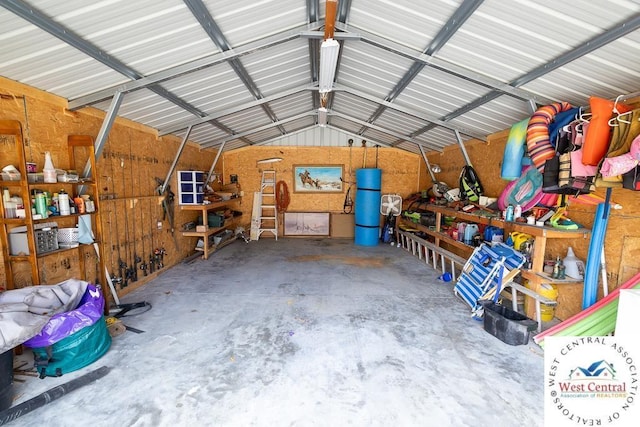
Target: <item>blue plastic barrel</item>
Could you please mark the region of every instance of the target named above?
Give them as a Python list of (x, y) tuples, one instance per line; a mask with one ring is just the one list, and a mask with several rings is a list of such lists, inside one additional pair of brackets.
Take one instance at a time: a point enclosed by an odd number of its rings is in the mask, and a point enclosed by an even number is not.
[(373, 168), (363, 168), (356, 171), (357, 188), (355, 204), (355, 244), (365, 246), (375, 246), (379, 243), (380, 225), (380, 212), (381, 184), (381, 169)]

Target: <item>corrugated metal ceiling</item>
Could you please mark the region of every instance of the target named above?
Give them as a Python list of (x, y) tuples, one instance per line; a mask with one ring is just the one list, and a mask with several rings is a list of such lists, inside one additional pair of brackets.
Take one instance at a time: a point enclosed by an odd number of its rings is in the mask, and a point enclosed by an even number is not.
[[(184, 136), (188, 127), (193, 125), (190, 139), (208, 148), (225, 142), (225, 151), (250, 144), (327, 145), (302, 130), (319, 126), (316, 113), (321, 101), (317, 89), (319, 51), (326, 9), (324, 0), (236, 0), (230, 3), (212, 0), (107, 0), (88, 2), (80, 0), (0, 0), (0, 75), (68, 98), (73, 109), (89, 105), (109, 111), (111, 94), (121, 90), (125, 97), (116, 114), (168, 133)], [(435, 150), (457, 143), (454, 130), (459, 130), (464, 138), (481, 137), (503, 129), (531, 114), (530, 100), (542, 104), (551, 101), (565, 101), (586, 106), (591, 95), (609, 98), (636, 92), (640, 86), (640, 5), (636, 1), (618, 0), (557, 2), (553, 0), (446, 0), (422, 2), (407, 0), (339, 0), (335, 37), (342, 43), (335, 89), (327, 98), (329, 135), (353, 135), (378, 143), (418, 153), (418, 143)], [(329, 143), (346, 145), (346, 140)]]

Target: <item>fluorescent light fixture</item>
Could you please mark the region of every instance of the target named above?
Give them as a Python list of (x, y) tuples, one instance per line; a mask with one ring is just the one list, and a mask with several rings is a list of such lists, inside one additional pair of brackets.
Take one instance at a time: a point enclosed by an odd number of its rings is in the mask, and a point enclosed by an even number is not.
[(278, 157), (274, 157), (272, 158), (262, 159), (257, 161), (256, 163), (259, 164), (277, 162), (282, 161), (283, 159)]
[(327, 125), (328, 114), (328, 110), (324, 107), (320, 107), (318, 110), (318, 125), (323, 127)]
[(336, 40), (329, 38), (322, 42), (320, 50), (320, 58), (319, 89), (320, 93), (324, 93), (331, 92), (336, 70), (340, 46)]

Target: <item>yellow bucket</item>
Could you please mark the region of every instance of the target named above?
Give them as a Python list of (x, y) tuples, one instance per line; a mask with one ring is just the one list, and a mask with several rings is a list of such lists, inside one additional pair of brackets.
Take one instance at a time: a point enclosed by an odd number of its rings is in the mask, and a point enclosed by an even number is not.
[[(538, 293), (543, 296), (554, 301), (557, 300), (558, 294), (558, 290), (556, 285), (552, 284), (545, 284), (547, 283), (539, 285)], [(540, 321), (544, 322), (548, 322), (553, 320), (555, 311), (555, 306), (549, 306), (544, 304), (540, 304), (540, 314), (541, 318)]]

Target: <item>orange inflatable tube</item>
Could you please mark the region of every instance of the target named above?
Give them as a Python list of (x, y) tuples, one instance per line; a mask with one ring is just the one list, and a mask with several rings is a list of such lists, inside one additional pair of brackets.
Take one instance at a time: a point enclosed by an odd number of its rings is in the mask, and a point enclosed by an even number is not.
[[(611, 128), (608, 122), (613, 115), (614, 101), (592, 96), (590, 99), (590, 109), (592, 114), (588, 130), (584, 138), (582, 163), (586, 165), (597, 166), (607, 153), (611, 137)], [(616, 108), (620, 113), (631, 111), (631, 107), (621, 103), (617, 103)]]

